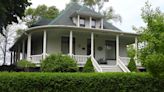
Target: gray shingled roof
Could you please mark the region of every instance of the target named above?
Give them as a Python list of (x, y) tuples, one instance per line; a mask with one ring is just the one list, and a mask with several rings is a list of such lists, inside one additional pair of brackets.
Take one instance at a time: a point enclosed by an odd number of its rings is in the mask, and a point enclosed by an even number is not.
[(71, 15), (81, 8), (81, 6), (77, 4), (73, 3), (69, 5), (58, 17), (48, 24), (51, 25), (68, 25), (75, 26), (75, 25), (71, 19)]
[(37, 26), (48, 25), (52, 20), (52, 19), (40, 18), (39, 20), (32, 25), (30, 26), (33, 27)]
[[(100, 14), (92, 10), (85, 6), (82, 6), (76, 3), (71, 3), (61, 14), (54, 19), (52, 20), (42, 19), (38, 21), (38, 22), (34, 24), (34, 26), (49, 25), (65, 25), (76, 26), (73, 22), (71, 18), (76, 14), (84, 15), (89, 16), (98, 17), (96, 18), (100, 18), (104, 17)], [(102, 25), (104, 25), (104, 29), (109, 29), (113, 30), (122, 31), (110, 23), (104, 20), (104, 24)]]
[(110, 23), (106, 21), (103, 22), (103, 28), (105, 29), (109, 29), (117, 31), (115, 30), (120, 31), (121, 31), (121, 30)]
[(92, 10), (85, 6), (82, 6), (80, 9), (75, 12), (75, 14), (83, 15), (86, 16), (90, 16), (98, 18), (103, 18), (103, 16), (99, 13), (98, 13), (93, 10)]

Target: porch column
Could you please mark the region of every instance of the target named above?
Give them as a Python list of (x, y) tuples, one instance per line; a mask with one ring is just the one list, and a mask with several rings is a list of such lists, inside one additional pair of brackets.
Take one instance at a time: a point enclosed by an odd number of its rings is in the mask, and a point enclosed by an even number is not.
[(92, 27), (92, 17), (90, 17), (89, 20), (90, 20), (89, 25), (91, 29)]
[(27, 49), (27, 60), (31, 61), (31, 34), (28, 34)]
[(25, 59), (25, 40), (23, 40), (22, 45), (22, 59)]
[(91, 36), (91, 56), (94, 56), (94, 33), (92, 31)]
[(47, 34), (46, 29), (43, 33), (43, 59), (47, 58), (46, 57), (46, 47), (47, 41), (46, 43), (47, 39)]
[(103, 29), (103, 17), (101, 20), (101, 29)]
[(70, 37), (69, 42), (69, 54), (71, 57), (73, 53), (72, 48), (73, 50), (73, 33), (74, 32), (70, 31), (70, 35), (69, 39)]
[(119, 56), (119, 35), (116, 35), (116, 66), (118, 64)]
[(137, 58), (138, 54), (137, 56), (138, 48), (138, 39), (139, 38), (135, 37), (135, 53), (136, 51), (135, 55), (135, 59), (136, 63), (137, 61), (138, 56)]
[(78, 15), (77, 18), (77, 26), (80, 27), (80, 15)]

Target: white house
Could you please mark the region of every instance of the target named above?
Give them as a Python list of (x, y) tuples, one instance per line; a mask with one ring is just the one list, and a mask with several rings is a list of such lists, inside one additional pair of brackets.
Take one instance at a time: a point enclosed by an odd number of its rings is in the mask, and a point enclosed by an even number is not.
[(132, 33), (124, 32), (114, 26), (110, 23), (109, 24), (102, 15), (84, 6), (79, 5), (74, 3), (72, 3), (56, 18), (52, 20), (49, 20), (41, 19), (30, 28), (28, 28), (22, 36), (18, 38), (18, 39), (15, 43), (10, 49), (12, 57), (12, 62), (16, 62), (21, 59), (26, 59), (32, 62), (32, 63), (36, 63), (39, 64), (41, 60), (46, 58), (48, 55), (56, 53), (60, 53), (64, 54), (69, 55), (76, 61), (79, 67), (83, 67), (87, 60), (90, 56), (94, 67), (96, 71), (101, 72), (130, 72), (126, 65), (129, 58), (127, 58), (127, 53), (126, 46), (130, 44), (136, 43), (137, 45), (137, 38), (138, 34), (134, 33)]

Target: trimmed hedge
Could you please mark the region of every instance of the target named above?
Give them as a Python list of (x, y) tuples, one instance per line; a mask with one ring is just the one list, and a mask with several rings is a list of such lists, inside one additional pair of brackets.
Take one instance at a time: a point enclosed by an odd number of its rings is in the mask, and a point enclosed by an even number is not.
[(4, 73), (0, 73), (0, 88), (1, 92), (163, 92), (164, 90), (164, 77), (160, 78), (155, 78), (149, 75), (150, 74), (136, 73), (10, 73), (2, 72)]

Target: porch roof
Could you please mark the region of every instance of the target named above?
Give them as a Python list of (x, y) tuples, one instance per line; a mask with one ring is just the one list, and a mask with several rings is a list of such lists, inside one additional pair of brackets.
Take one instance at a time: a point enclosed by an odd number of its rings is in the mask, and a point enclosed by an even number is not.
[[(141, 34), (136, 33), (132, 33), (120, 31), (107, 29), (101, 29), (89, 28), (79, 27), (73, 26), (59, 25), (46, 25), (44, 26), (38, 26), (27, 29), (16, 41), (14, 44), (9, 50), (11, 51), (15, 50), (13, 49), (16, 48), (17, 45), (24, 39), (26, 39), (28, 34), (36, 31), (42, 31), (50, 29), (64, 29), (69, 31), (73, 31), (86, 32), (93, 32), (98, 34), (101, 33), (107, 34), (118, 35), (124, 35), (136, 37), (140, 35)], [(42, 30), (37, 30), (40, 29)]]

